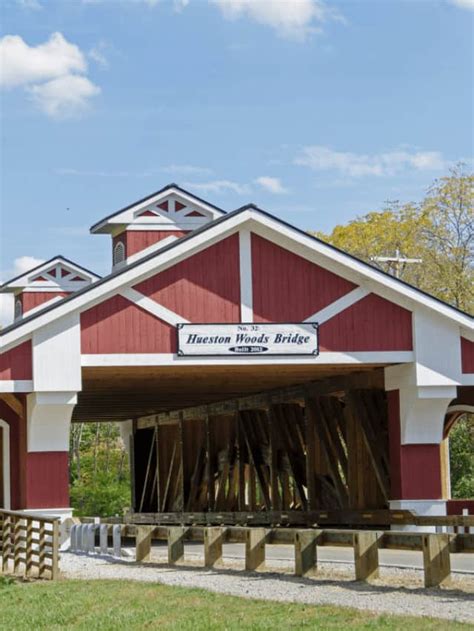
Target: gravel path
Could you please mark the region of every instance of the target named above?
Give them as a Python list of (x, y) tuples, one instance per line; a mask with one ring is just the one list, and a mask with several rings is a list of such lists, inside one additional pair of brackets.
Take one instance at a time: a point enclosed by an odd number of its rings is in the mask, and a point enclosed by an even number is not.
[[(278, 573), (272, 572), (270, 566), (263, 572), (249, 573), (242, 570), (237, 563), (227, 563), (219, 569), (203, 569), (201, 560), (186, 559), (186, 566), (171, 566), (155, 563), (138, 565), (131, 559), (118, 560), (111, 557), (78, 555), (63, 551), (61, 555), (61, 570), (65, 578), (90, 579), (119, 579), (161, 583), (167, 585), (200, 588), (215, 592), (244, 597), (285, 602), (296, 602), (316, 605), (320, 604), (353, 607), (358, 609), (402, 615), (428, 616), (474, 623), (474, 581), (470, 578), (453, 576), (453, 586), (449, 588), (427, 590), (421, 587), (421, 572), (407, 570), (383, 569), (381, 578), (371, 584), (359, 583), (352, 580), (353, 567), (338, 564), (336, 571), (331, 564), (321, 564), (318, 568), (318, 579), (303, 579), (282, 573), (282, 568), (278, 567)], [(161, 561), (162, 557), (155, 554), (154, 561)], [(406, 583), (413, 587), (402, 587)]]

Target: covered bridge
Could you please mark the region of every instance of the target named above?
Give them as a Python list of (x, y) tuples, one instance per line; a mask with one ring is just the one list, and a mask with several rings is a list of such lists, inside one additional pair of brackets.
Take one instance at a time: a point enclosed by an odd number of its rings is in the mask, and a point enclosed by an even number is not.
[(70, 516), (68, 458), (71, 421), (119, 421), (131, 457), (133, 509), (136, 518), (156, 520), (171, 514), (220, 514), (221, 520), (239, 511), (254, 514), (310, 513), (315, 510), (361, 511), (380, 508), (409, 509), (423, 515), (442, 515), (451, 510), (446, 435), (457, 414), (474, 408), (474, 330), (472, 317), (250, 205), (228, 213), (172, 184), (100, 221), (90, 232), (112, 236), (112, 272), (103, 279), (60, 255), (1, 287), (15, 295), (15, 322), (0, 332), (0, 507)]

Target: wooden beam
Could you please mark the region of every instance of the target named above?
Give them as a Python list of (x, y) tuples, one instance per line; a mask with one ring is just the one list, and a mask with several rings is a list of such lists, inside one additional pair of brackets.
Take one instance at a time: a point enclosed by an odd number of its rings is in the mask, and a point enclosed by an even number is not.
[(205, 422), (206, 440), (206, 456), (207, 454), (206, 467), (207, 495), (208, 497), (208, 510), (213, 511), (215, 507), (215, 492), (214, 469), (214, 456), (213, 439), (211, 431), (211, 422), (208, 411), (206, 408)]
[(4, 401), (18, 416), (23, 417), (24, 412), (23, 405), (14, 394), (5, 393), (0, 394), (0, 399)]
[(240, 422), (243, 435), (246, 442), (249, 454), (252, 462), (256, 477), (266, 507), (269, 511), (271, 508), (271, 503), (267, 485), (262, 469), (262, 467), (256, 445), (252, 443), (252, 438), (249, 423), (251, 422), (247, 417), (248, 412), (240, 412)]
[(308, 404), (305, 400), (305, 414), (306, 436), (306, 476), (308, 496), (308, 506), (309, 510), (315, 510), (317, 507), (316, 487), (315, 466), (315, 453), (316, 447), (315, 420), (314, 415), (311, 414), (308, 409)]

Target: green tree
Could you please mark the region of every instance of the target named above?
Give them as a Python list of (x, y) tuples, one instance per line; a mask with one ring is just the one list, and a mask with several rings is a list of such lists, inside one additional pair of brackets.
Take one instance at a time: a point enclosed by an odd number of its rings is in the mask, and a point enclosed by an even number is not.
[[(474, 175), (466, 172), (465, 165), (459, 164), (450, 171), (449, 175), (434, 182), (421, 202), (402, 205), (398, 202), (392, 202), (379, 212), (372, 212), (343, 225), (336, 226), (330, 235), (315, 233), (322, 239), (388, 272), (394, 272), (393, 264), (374, 261), (374, 257), (393, 256), (397, 251), (405, 258), (422, 258), (422, 263), (401, 265), (398, 270), (400, 278), (465, 311), (473, 312), (474, 299)], [(467, 414), (459, 419), (450, 434), (450, 450), (452, 494), (454, 498), (474, 497), (474, 415)]]
[(73, 424), (70, 441), (70, 484), (71, 503), (77, 515), (99, 516), (103, 517), (123, 514), (124, 509), (130, 507), (130, 476), (127, 455), (120, 434), (118, 423), (83, 423)]
[(423, 263), (402, 265), (398, 271), (402, 279), (466, 311), (472, 311), (474, 303), (474, 175), (466, 173), (464, 164), (459, 164), (451, 170), (450, 175), (435, 181), (421, 203), (410, 203), (402, 205), (396, 201), (388, 203), (384, 209), (359, 217), (345, 225), (337, 225), (329, 235), (315, 233), (322, 239), (386, 271), (393, 272), (393, 264), (374, 261), (374, 257), (393, 256), (397, 251), (405, 258), (421, 258)]
[(465, 498), (474, 497), (474, 419), (473, 415), (464, 415), (461, 419), (457, 421), (450, 433), (449, 437), (451, 481), (452, 483), (451, 493), (453, 498)]

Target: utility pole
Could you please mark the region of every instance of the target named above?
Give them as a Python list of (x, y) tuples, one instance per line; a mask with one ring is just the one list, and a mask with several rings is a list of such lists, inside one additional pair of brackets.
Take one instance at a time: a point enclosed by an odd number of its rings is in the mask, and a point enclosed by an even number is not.
[(378, 256), (370, 257), (370, 260), (377, 262), (382, 262), (389, 263), (389, 267), (393, 267), (394, 271), (394, 276), (399, 279), (402, 269), (402, 265), (408, 264), (412, 264), (422, 263), (422, 258), (408, 258), (401, 256), (399, 248), (398, 247), (394, 256)]

